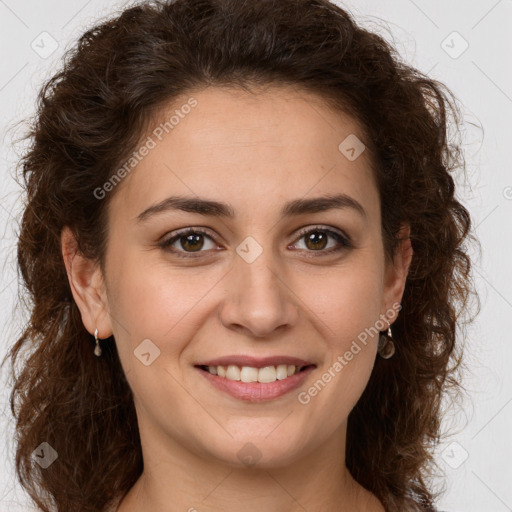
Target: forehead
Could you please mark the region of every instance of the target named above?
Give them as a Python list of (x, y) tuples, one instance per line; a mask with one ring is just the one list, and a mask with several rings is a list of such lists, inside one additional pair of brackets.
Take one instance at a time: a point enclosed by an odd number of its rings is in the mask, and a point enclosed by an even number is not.
[(170, 195), (182, 194), (227, 200), (236, 208), (244, 206), (252, 208), (271, 198), (277, 209), (278, 203), (312, 194), (317, 195), (332, 193), (334, 189), (351, 195), (361, 202), (375, 202), (378, 198), (370, 163), (370, 156), (366, 149), (355, 159), (347, 158), (347, 146), (353, 146), (359, 152), (364, 146), (365, 136), (358, 122), (347, 114), (331, 110), (317, 95), (287, 87), (272, 87), (252, 93), (240, 89), (211, 87), (189, 92), (158, 111), (148, 129), (140, 139), (139, 151), (144, 144), (150, 148), (118, 186), (112, 208), (120, 207), (130, 210), (130, 214)]

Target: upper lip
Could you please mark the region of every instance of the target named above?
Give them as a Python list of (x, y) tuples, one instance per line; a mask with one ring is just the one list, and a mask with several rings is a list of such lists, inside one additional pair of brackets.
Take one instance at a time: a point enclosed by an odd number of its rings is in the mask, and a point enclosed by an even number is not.
[(197, 363), (196, 366), (224, 366), (235, 365), (241, 367), (246, 366), (248, 367), (261, 368), (269, 366), (277, 366), (282, 364), (299, 366), (300, 367), (315, 365), (312, 362), (295, 357), (281, 355), (265, 357), (260, 358), (247, 355), (229, 355)]

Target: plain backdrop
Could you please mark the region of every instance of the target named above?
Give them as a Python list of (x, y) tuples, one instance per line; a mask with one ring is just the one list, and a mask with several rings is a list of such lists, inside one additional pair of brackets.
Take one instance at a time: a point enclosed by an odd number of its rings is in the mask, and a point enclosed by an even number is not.
[[(462, 131), (468, 176), (466, 182), (459, 180), (459, 197), (469, 208), (482, 248), (481, 254), (474, 252), (474, 273), (482, 304), (479, 316), (468, 332), (465, 385), (469, 399), (446, 415), (445, 427), (452, 433), (436, 456), (446, 475), (446, 492), (439, 504), (440, 509), (452, 512), (512, 512), (512, 347), (509, 321), (512, 317), (512, 175), (510, 167), (512, 100), (511, 32), (512, 0), (394, 0), (352, 0), (338, 3), (348, 9), (360, 23), (394, 42), (403, 59), (446, 85), (454, 92), (462, 106), (465, 122)], [(14, 151), (12, 139), (21, 132), (14, 129), (16, 123), (33, 113), (37, 90), (59, 67), (61, 56), (91, 24), (129, 3), (100, 0), (0, 0), (0, 224), (1, 228), (0, 255), (2, 272), (0, 283), (0, 358), (15, 340), (25, 314), (14, 309), (18, 289), (15, 244), (22, 203), (18, 186), (11, 178), (21, 147)], [(28, 501), (13, 472), (13, 450), (14, 429), (8, 405), (9, 379), (4, 368), (1, 381), (0, 466), (0, 512), (19, 512), (28, 510)]]

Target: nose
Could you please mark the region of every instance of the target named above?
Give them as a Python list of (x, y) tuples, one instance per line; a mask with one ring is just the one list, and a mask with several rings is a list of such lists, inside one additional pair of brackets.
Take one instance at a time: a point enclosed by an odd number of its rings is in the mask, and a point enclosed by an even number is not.
[(237, 257), (230, 272), (226, 276), (226, 291), (219, 312), (221, 322), (226, 328), (258, 338), (271, 337), (277, 330), (282, 331), (296, 324), (299, 317), (298, 310), (299, 299), (286, 281), (286, 273), (273, 262), (271, 251), (264, 251), (253, 263), (248, 263), (241, 258)]

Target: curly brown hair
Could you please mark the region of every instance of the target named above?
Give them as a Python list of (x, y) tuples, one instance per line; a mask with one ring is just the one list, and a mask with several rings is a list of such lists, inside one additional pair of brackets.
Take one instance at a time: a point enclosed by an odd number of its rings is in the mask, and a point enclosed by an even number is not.
[[(381, 201), (383, 241), (387, 257), (393, 256), (401, 223), (408, 222), (414, 254), (407, 279), (401, 309), (392, 331), (400, 350), (390, 361), (377, 360), (367, 388), (348, 418), (346, 465), (356, 480), (379, 498), (387, 510), (433, 510), (436, 495), (430, 487), (433, 463), (432, 450), (441, 437), (441, 399), (448, 390), (457, 390), (462, 349), (455, 335), (474, 290), (466, 241), (475, 239), (469, 213), (455, 197), (453, 170), (466, 168), (459, 144), (449, 143), (450, 118), (458, 127), (461, 116), (455, 98), (446, 86), (402, 62), (390, 42), (358, 26), (348, 12), (326, 0), (173, 0), (144, 2), (90, 28), (65, 55), (62, 69), (44, 84), (38, 95), (36, 115), (26, 136), (32, 143), (20, 161), (27, 199), (19, 235), (17, 260), (30, 302), (31, 318), (9, 353), (14, 384), (9, 403), (16, 422), (16, 472), (23, 486), (43, 512), (100, 511), (126, 494), (142, 473), (143, 461), (133, 397), (118, 357), (115, 343), (105, 343), (101, 360), (93, 356), (91, 337), (83, 325), (79, 309), (73, 299), (61, 252), (61, 231), (69, 225), (82, 255), (103, 264), (107, 241), (106, 210), (115, 190), (99, 201), (94, 194), (127, 159), (162, 106), (192, 89), (222, 85), (245, 87), (280, 83), (317, 94), (329, 105), (353, 116), (364, 127)], [(32, 451), (45, 440), (59, 453), (59, 462), (44, 470), (32, 462)]]

